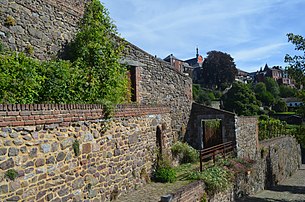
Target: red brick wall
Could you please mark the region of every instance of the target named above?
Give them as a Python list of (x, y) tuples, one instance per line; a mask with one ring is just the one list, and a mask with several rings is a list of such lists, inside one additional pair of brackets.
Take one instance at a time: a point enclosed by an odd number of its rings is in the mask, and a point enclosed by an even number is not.
[[(73, 122), (100, 119), (104, 118), (104, 110), (102, 105), (94, 104), (4, 104), (6, 105), (0, 104), (0, 127), (17, 126), (39, 125), (44, 124), (58, 124), (61, 126), (67, 126)], [(152, 107), (152, 106), (123, 105), (119, 105), (115, 110), (113, 117), (124, 117), (139, 116), (151, 114), (158, 114), (167, 113), (171, 110), (169, 108), (161, 106)]]

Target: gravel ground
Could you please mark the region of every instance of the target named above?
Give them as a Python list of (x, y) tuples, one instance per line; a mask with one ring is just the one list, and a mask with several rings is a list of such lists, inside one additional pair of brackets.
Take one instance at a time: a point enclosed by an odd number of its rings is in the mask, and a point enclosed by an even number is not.
[(152, 183), (146, 185), (140, 189), (135, 191), (128, 194), (123, 194), (125, 195), (120, 196), (116, 202), (156, 202), (160, 201), (161, 196), (164, 195), (171, 193), (177, 190), (183, 186), (187, 185), (191, 181), (177, 181), (173, 183), (156, 183), (152, 182)]
[(299, 170), (291, 177), (273, 188), (269, 190), (265, 190), (255, 195), (239, 201), (240, 202), (294, 202), (305, 202), (305, 164), (303, 164)]

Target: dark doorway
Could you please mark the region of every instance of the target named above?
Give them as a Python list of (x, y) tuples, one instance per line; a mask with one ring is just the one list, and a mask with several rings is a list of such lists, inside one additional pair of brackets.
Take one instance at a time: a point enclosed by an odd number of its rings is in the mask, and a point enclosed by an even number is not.
[(134, 66), (129, 66), (128, 69), (128, 84), (130, 95), (130, 101), (133, 102), (137, 102), (137, 91), (136, 78), (137, 80), (136, 73), (136, 67)]
[(161, 128), (159, 126), (157, 127), (156, 136), (156, 145), (158, 148), (160, 154), (162, 154), (163, 144), (163, 136)]
[(222, 121), (219, 119), (211, 119), (207, 120), (202, 120), (203, 139), (204, 148), (206, 148), (210, 147), (223, 143), (222, 136)]

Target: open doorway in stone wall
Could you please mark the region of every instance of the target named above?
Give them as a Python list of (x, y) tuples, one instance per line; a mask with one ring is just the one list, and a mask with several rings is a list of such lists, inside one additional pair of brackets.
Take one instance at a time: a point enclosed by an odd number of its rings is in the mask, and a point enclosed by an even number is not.
[(202, 128), (202, 133), (203, 136), (202, 139), (204, 147), (204, 148), (208, 148), (219, 144), (223, 143), (222, 132), (222, 120), (220, 119), (205, 119), (201, 121)]

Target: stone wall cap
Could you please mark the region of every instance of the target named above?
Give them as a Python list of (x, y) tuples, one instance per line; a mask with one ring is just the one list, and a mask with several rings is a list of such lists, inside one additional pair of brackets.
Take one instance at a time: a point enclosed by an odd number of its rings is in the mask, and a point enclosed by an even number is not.
[(131, 66), (141, 67), (148, 66), (138, 61), (133, 60), (128, 58), (121, 58), (120, 60), (119, 58), (119, 63), (121, 64), (125, 64)]

